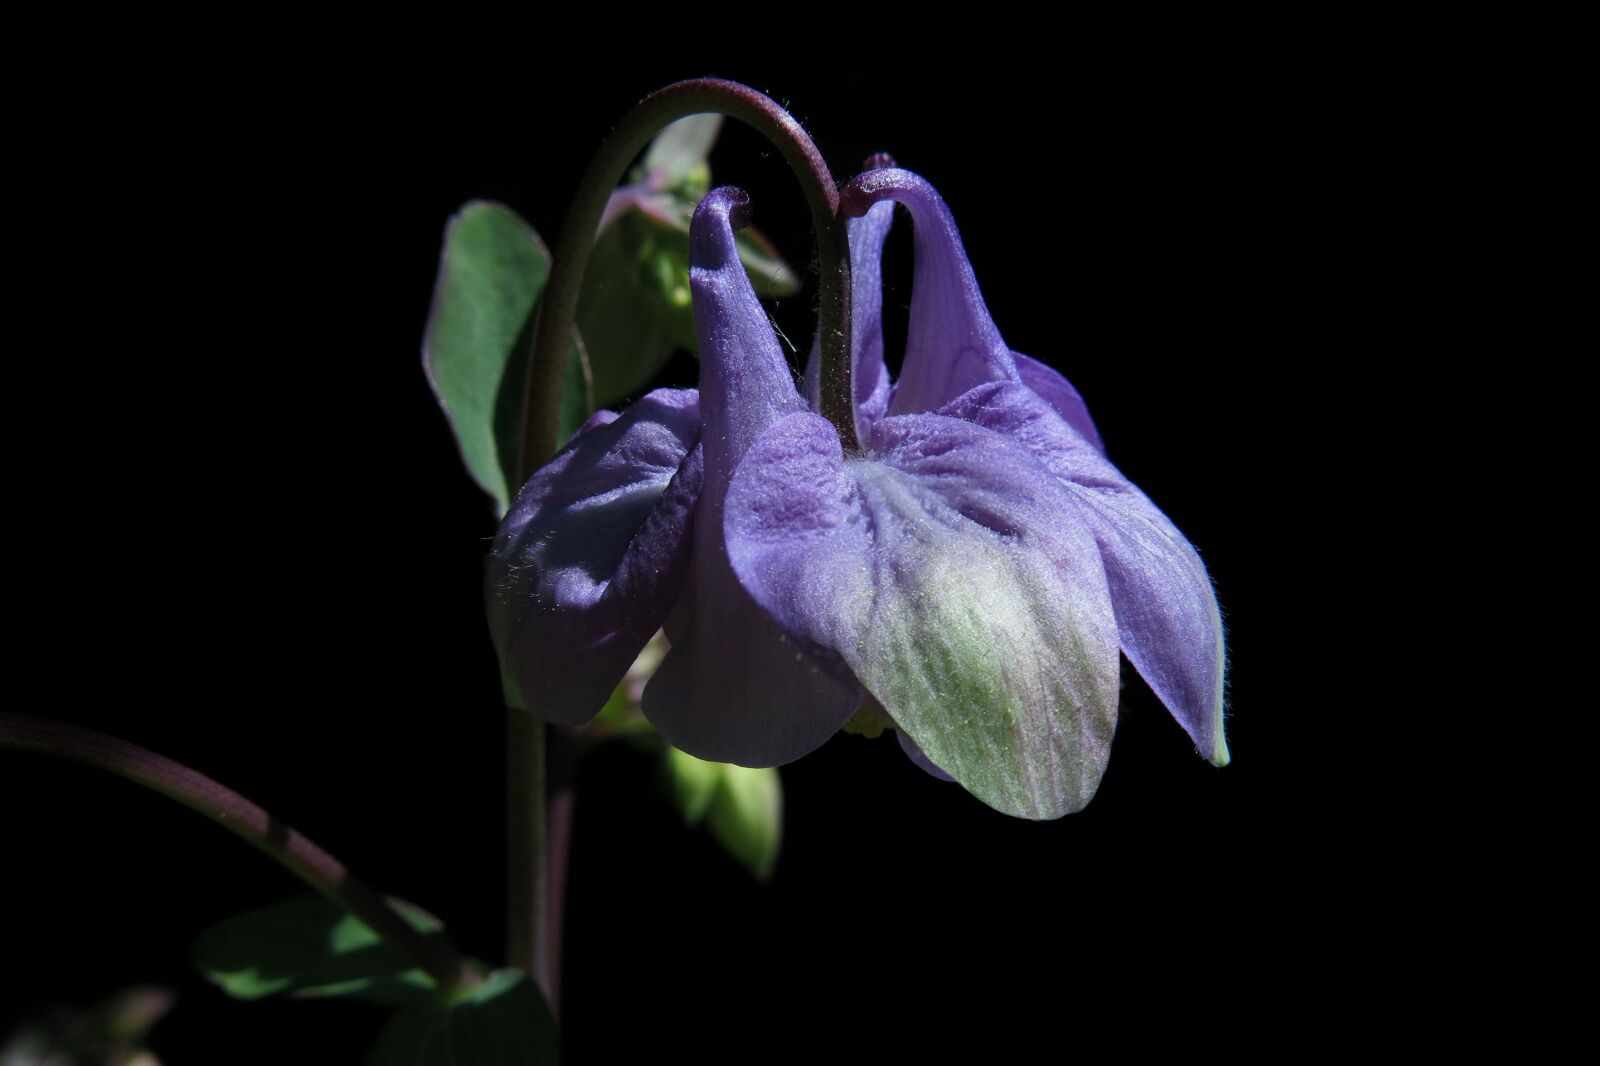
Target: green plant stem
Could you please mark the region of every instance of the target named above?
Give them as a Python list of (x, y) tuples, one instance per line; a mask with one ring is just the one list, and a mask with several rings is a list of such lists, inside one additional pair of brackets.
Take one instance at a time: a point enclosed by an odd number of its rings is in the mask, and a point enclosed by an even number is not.
[(550, 925), (548, 831), (546, 792), (546, 724), (521, 708), (507, 708), (506, 754), (507, 828), (507, 870), (506, 955), (508, 965), (528, 971), (550, 1002), (551, 977), (545, 945)]
[(671, 84), (646, 98), (622, 119), (591, 161), (563, 223), (547, 285), (543, 293), (523, 397), (522, 445), (512, 486), (514, 490), (556, 450), (564, 366), (584, 274), (606, 202), (633, 160), (662, 127), (693, 114), (720, 113), (748, 124), (769, 139), (799, 178), (813, 219), (820, 268), (821, 412), (838, 428), (847, 451), (858, 449), (851, 378), (850, 265), (844, 222), (838, 215), (838, 191), (819, 150), (793, 117), (776, 102), (746, 85), (715, 79), (698, 79)]
[(426, 937), (414, 929), (388, 900), (361, 881), (328, 852), (251, 801), (197, 771), (134, 744), (83, 727), (21, 715), (0, 713), (0, 746), (66, 758), (110, 772), (167, 796), (207, 817), (267, 853), (299, 878), (358, 918), (430, 975), (446, 995), (482, 983), (480, 978), (443, 939)]

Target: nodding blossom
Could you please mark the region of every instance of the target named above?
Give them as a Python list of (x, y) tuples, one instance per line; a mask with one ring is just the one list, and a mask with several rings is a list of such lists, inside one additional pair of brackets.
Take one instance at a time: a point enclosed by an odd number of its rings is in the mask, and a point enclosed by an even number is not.
[[(833, 736), (869, 697), (889, 717), (912, 758), (1008, 815), (1049, 819), (1081, 809), (1093, 796), (1109, 756), (1119, 694), (1119, 652), (1125, 655), (1212, 763), (1228, 762), (1222, 722), (1223, 642), (1218, 605), (1199, 555), (1157, 507), (1108, 462), (1081, 396), (1060, 374), (1007, 348), (990, 318), (948, 209), (924, 179), (892, 167), (864, 172), (843, 191), (852, 258), (855, 441), (819, 414), (817, 351), (799, 388), (737, 255), (733, 234), (749, 215), (743, 192), (719, 187), (702, 200), (691, 225), (691, 285), (701, 357), (699, 390), (658, 389), (620, 415), (600, 411), (522, 490), (494, 541), (489, 572), (489, 615), (506, 670), (533, 712), (568, 725), (591, 719), (658, 626), (673, 645), (644, 692), (643, 711), (671, 743), (701, 758), (769, 766), (797, 759)], [(895, 201), (909, 209), (915, 229), (915, 269), (903, 372), (892, 384), (883, 364), (880, 260)]]

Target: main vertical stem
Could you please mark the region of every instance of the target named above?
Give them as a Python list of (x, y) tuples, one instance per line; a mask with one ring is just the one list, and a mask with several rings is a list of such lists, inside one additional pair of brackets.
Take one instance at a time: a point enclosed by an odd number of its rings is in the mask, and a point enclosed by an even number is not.
[(550, 925), (549, 898), (548, 820), (546, 813), (546, 724), (522, 708), (507, 708), (507, 851), (508, 865), (506, 929), (508, 965), (526, 970), (550, 999), (552, 980), (543, 940)]

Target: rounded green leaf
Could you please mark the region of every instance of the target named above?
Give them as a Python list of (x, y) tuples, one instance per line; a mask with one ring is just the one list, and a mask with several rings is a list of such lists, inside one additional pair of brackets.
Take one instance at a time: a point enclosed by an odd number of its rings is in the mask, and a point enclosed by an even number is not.
[[(551, 256), (534, 230), (510, 209), (489, 201), (472, 201), (447, 222), (433, 302), (423, 340), (423, 368), (450, 423), (470, 475), (505, 511), (515, 486), (509, 485), (509, 474), (517, 460), (515, 439), (520, 429), (523, 375), (531, 344), (533, 314), (550, 272)], [(563, 439), (579, 426), (590, 408), (582, 346), (577, 340), (569, 352), (563, 403)]]
[[(366, 925), (324, 897), (312, 895), (231, 917), (203, 932), (191, 951), (196, 965), (227, 994), (244, 1000), (278, 995), (301, 997), (348, 996), (390, 1004), (429, 999), (435, 986), (432, 979)], [(444, 936), (441, 922), (418, 907), (395, 900), (396, 907), (415, 930), (431, 936)]]

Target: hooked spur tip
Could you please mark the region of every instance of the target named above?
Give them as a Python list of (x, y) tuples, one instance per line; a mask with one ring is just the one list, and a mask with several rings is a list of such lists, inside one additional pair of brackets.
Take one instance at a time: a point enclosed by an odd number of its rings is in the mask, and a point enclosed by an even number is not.
[(698, 210), (723, 211), (732, 230), (743, 229), (751, 223), (752, 211), (748, 194), (743, 189), (733, 186), (721, 186), (709, 192), (701, 202)]
[(880, 151), (872, 154), (863, 162), (861, 170), (866, 171), (895, 168), (898, 165), (889, 153)]
[(896, 167), (885, 153), (877, 153), (869, 162), (880, 158), (888, 162), (887, 166), (870, 168), (853, 178), (840, 193), (840, 211), (847, 218), (861, 217), (876, 203), (886, 198), (903, 199), (906, 192), (917, 193), (925, 183), (916, 176)]

